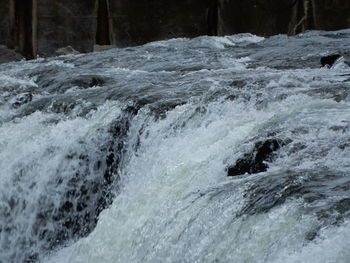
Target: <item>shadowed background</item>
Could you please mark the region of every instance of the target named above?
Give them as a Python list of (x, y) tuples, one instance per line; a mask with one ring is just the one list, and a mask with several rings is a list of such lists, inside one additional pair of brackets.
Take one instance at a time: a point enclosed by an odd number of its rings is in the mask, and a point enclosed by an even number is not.
[(181, 0), (177, 1), (155, 0), (31, 0), (24, 1), (17, 0), (0, 0), (0, 43), (20, 53), (28, 58), (54, 55), (56, 50), (62, 47), (70, 46), (80, 52), (88, 52), (93, 51), (94, 45), (133, 46), (142, 44), (152, 41), (180, 37), (194, 37), (202, 35), (227, 35), (246, 32), (264, 36), (268, 36), (282, 33), (291, 35), (311, 29), (322, 30), (336, 30), (350, 27), (350, 2), (346, 0), (264, 0)]

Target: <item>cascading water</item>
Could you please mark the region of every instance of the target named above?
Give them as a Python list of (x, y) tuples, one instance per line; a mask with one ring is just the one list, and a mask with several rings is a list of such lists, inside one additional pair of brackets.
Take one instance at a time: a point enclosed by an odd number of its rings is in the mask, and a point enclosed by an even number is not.
[[(0, 65), (0, 262), (296, 262), (350, 262), (350, 226), (350, 68), (346, 60), (350, 53), (350, 30), (333, 32), (310, 32), (293, 37), (277, 36), (266, 39), (247, 34), (224, 37), (201, 37), (194, 39), (177, 39), (151, 43), (140, 47), (117, 49), (83, 55), (61, 57)], [(260, 143), (270, 141), (283, 142), (264, 164), (268, 167), (266, 172), (227, 177), (227, 169), (249, 153)], [(319, 68), (319, 57), (339, 51), (343, 56), (330, 68)]]

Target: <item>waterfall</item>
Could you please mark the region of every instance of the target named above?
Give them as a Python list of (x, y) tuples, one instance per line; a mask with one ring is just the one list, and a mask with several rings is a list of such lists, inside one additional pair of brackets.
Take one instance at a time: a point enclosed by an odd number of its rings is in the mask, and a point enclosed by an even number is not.
[[(0, 65), (0, 262), (282, 262), (349, 262), (350, 237), (349, 219), (350, 211), (350, 146), (349, 66), (347, 60), (350, 30), (332, 32), (313, 31), (292, 37), (281, 35), (266, 39), (248, 34), (219, 37), (201, 37), (193, 39), (174, 39), (151, 43), (139, 47), (115, 49), (83, 55), (72, 55)], [(269, 141), (281, 142), (264, 161), (266, 171), (229, 177), (227, 169), (246, 156), (257, 156), (256, 146)], [(331, 68), (320, 68), (320, 57), (334, 52), (340, 45), (343, 49), (340, 57)]]

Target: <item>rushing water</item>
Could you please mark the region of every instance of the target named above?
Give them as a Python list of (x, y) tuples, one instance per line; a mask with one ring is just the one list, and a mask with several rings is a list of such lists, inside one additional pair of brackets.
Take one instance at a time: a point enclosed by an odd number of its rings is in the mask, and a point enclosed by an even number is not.
[[(247, 34), (223, 37), (201, 37), (194, 39), (177, 39), (151, 43), (140, 47), (117, 49), (83, 55), (61, 57), (0, 65), (0, 262), (284, 262), (350, 262), (350, 69), (348, 61), (350, 54), (350, 30), (333, 32), (309, 32), (293, 37), (281, 35), (265, 39)], [(266, 172), (227, 177), (227, 168), (253, 149), (255, 144), (268, 139), (289, 141), (275, 153)], [(343, 56), (330, 68), (320, 68), (320, 57), (338, 52)]]

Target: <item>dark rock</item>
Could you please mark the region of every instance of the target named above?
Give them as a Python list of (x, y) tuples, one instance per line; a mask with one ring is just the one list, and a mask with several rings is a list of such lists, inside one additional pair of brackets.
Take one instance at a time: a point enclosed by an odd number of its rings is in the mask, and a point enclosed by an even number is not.
[(303, 187), (304, 186), (302, 181), (296, 179), (300, 176), (304, 174), (302, 173), (290, 171), (286, 171), (281, 174), (272, 174), (268, 176), (264, 177), (260, 177), (249, 186), (245, 191), (244, 197), (246, 201), (239, 214), (240, 215), (250, 215), (260, 213), (266, 213), (271, 209), (276, 206), (284, 203), (286, 199), (292, 196), (299, 195), (304, 191), (307, 192)]
[(92, 78), (90, 83), (89, 84), (90, 87), (99, 86), (103, 86), (105, 83), (106, 82), (102, 79), (97, 77), (93, 77), (95, 78)]
[(305, 144), (298, 142), (296, 143), (295, 143), (291, 146), (289, 150), (289, 154), (293, 154), (297, 152), (301, 151), (307, 148), (307, 146)]
[[(263, 176), (259, 176), (252, 179), (243, 194), (245, 201), (241, 209), (236, 216), (244, 216), (256, 214), (267, 213), (272, 209), (283, 204), (288, 200), (292, 199), (297, 200), (304, 200), (307, 204), (307, 210), (303, 211), (318, 217), (317, 223), (312, 226), (305, 234), (306, 241), (313, 241), (318, 235), (320, 230), (331, 225), (336, 225), (341, 224), (350, 217), (350, 199), (349, 194), (350, 184), (350, 180), (344, 180), (344, 173), (336, 171), (315, 171), (314, 169), (306, 170), (294, 170), (289, 170), (281, 171)], [(235, 190), (230, 187), (228, 191)], [(341, 200), (333, 196), (341, 197)]]
[(167, 101), (154, 103), (150, 105), (149, 106), (150, 109), (152, 114), (154, 115), (155, 119), (163, 119), (166, 117), (166, 113), (171, 110), (177, 107), (178, 106), (185, 104), (185, 102), (179, 100), (176, 100), (172, 101)]
[(314, 240), (317, 236), (318, 234), (319, 229), (311, 231), (310, 231), (306, 233), (305, 238), (305, 240), (310, 241)]
[(12, 107), (15, 108), (19, 108), (19, 107), (32, 101), (33, 97), (34, 96), (30, 93), (25, 93), (18, 95), (15, 100), (12, 104)]
[(78, 86), (84, 88), (90, 88), (96, 86), (102, 86), (107, 82), (99, 76), (87, 75), (86, 76), (82, 76), (70, 82), (71, 85)]
[(6, 63), (16, 61), (20, 61), (25, 58), (21, 55), (17, 53), (12, 50), (5, 48), (0, 47), (0, 63)]
[(60, 48), (55, 51), (55, 53), (57, 56), (66, 55), (76, 55), (80, 53), (81, 52), (79, 52), (72, 47), (71, 46), (67, 46), (67, 47)]
[(350, 209), (350, 198), (345, 198), (341, 200), (340, 200), (336, 203), (334, 207), (336, 211), (340, 214), (342, 214), (349, 213)]
[(335, 62), (342, 56), (338, 54), (332, 54), (334, 55), (325, 56), (321, 58), (320, 62), (322, 66), (323, 67), (327, 66), (328, 68), (332, 67)]
[(274, 152), (280, 149), (280, 147), (284, 146), (288, 143), (279, 139), (269, 139), (269, 140), (257, 142), (253, 148), (252, 152), (244, 154), (244, 156), (236, 161), (235, 165), (228, 167), (227, 172), (227, 176), (233, 176), (242, 175), (246, 173), (253, 174), (263, 172), (267, 170), (268, 166), (265, 162), (267, 161), (271, 161), (273, 156)]

